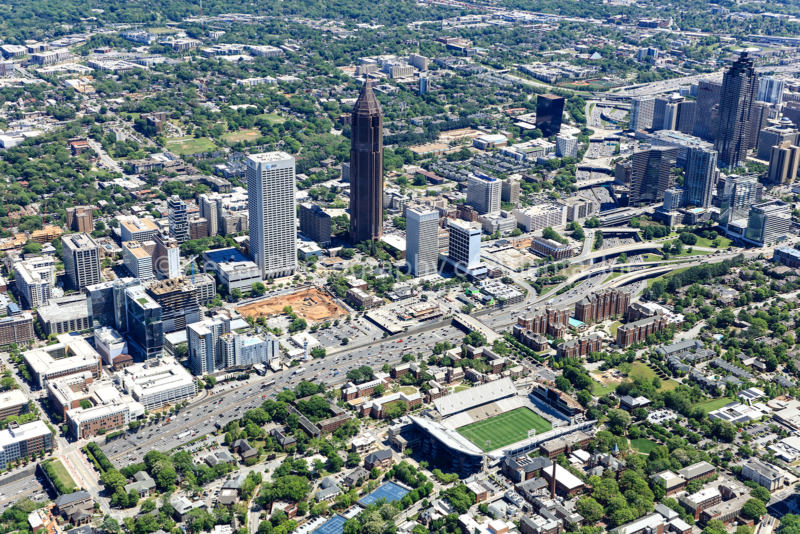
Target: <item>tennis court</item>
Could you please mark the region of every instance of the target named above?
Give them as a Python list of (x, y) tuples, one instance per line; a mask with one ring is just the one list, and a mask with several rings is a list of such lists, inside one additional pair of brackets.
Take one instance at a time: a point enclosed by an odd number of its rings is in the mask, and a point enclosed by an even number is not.
[(388, 503), (401, 500), (409, 491), (398, 485), (392, 482), (388, 482), (357, 502), (363, 506), (368, 506), (376, 502), (381, 499), (385, 499)]
[(322, 524), (319, 528), (314, 531), (314, 534), (342, 534), (344, 525), (347, 520), (343, 516), (336, 514), (329, 520)]
[[(536, 429), (537, 434), (551, 430), (552, 426), (549, 422), (528, 408), (520, 408), (458, 429), (456, 430), (464, 436), (484, 451), (495, 450), (526, 439), (528, 430)], [(491, 444), (487, 446), (487, 440), (491, 440)]]

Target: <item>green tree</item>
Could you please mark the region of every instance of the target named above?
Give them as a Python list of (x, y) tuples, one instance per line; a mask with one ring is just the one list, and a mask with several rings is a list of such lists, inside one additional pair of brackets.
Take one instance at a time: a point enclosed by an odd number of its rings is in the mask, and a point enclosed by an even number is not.
[(581, 514), (589, 524), (597, 523), (604, 516), (604, 509), (593, 497), (585, 497), (577, 502), (576, 508), (579, 514)]
[(746, 502), (742, 508), (742, 514), (744, 518), (756, 520), (760, 518), (766, 514), (767, 512), (764, 502), (760, 500), (755, 498), (751, 498)]
[(251, 291), (251, 296), (257, 297), (258, 296), (263, 296), (266, 292), (266, 286), (261, 282), (256, 282), (252, 284)]
[(764, 487), (759, 485), (751, 490), (750, 496), (757, 499), (765, 503), (769, 502), (771, 495), (769, 490)]
[(622, 435), (631, 422), (631, 417), (629, 413), (620, 409), (613, 409), (608, 411), (608, 421), (607, 423), (613, 434)]
[(120, 532), (120, 526), (118, 521), (109, 515), (106, 515), (102, 524), (102, 529), (110, 533), (116, 534)]

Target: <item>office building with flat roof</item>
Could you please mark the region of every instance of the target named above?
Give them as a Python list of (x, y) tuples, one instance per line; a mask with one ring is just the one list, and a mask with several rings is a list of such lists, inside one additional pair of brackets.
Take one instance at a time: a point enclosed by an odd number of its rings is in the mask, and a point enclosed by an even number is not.
[(147, 292), (143, 286), (133, 286), (125, 289), (125, 305), (127, 320), (127, 330), (126, 334), (129, 344), (131, 355), (143, 360), (148, 360), (161, 357), (163, 353), (163, 334), (162, 311), (161, 307)]
[(155, 244), (155, 249), (152, 255), (152, 259), (153, 265), (152, 270), (156, 277), (160, 279), (167, 279), (176, 277), (181, 275), (180, 264), (180, 249), (177, 239), (161, 234), (156, 234), (154, 238)]
[(464, 270), (470, 271), (476, 269), (481, 265), (480, 260), (481, 238), (482, 233), (480, 229), (476, 228), (466, 221), (454, 220), (450, 219), (448, 225), (450, 230), (449, 251), (449, 259), (452, 264)]
[(226, 287), (227, 292), (238, 289), (247, 295), (252, 289), (252, 284), (262, 281), (262, 269), (254, 262), (249, 260), (235, 248), (227, 248), (203, 252), (203, 262), (206, 269), (215, 272), (222, 285)]
[(67, 335), (64, 340), (54, 345), (50, 345), (24, 352), (22, 356), (26, 364), (31, 371), (33, 380), (40, 388), (44, 388), (48, 380), (85, 372), (90, 372), (95, 379), (101, 375), (101, 360), (99, 355), (84, 338), (78, 337), (71, 339)]
[(566, 226), (568, 218), (569, 209), (567, 205), (557, 204), (542, 204), (523, 208), (517, 208), (513, 210), (513, 214), (519, 224), (525, 232), (534, 232), (548, 227), (561, 227)]
[(41, 451), (53, 451), (53, 435), (44, 421), (38, 420), (26, 424), (10, 423), (7, 429), (0, 431), (0, 465), (3, 469), (7, 469), (11, 463), (21, 458), (27, 458)]
[(551, 94), (546, 94), (542, 95), (538, 95), (536, 101), (536, 127), (540, 129), (544, 137), (549, 137), (560, 133), (563, 115), (565, 101), (564, 97)]
[(73, 332), (78, 332), (90, 329), (91, 325), (88, 308), (88, 301), (85, 294), (73, 294), (63, 297), (51, 299), (47, 305), (37, 308), (36, 313), (46, 335)]
[(130, 395), (148, 410), (156, 409), (194, 398), (197, 393), (195, 380), (183, 366), (171, 358), (131, 365), (118, 373), (125, 393)]
[(689, 158), (689, 152), (694, 149), (704, 149), (713, 150), (713, 144), (688, 134), (677, 131), (664, 130), (660, 130), (652, 133), (647, 136), (647, 140), (653, 147), (673, 147), (677, 149), (675, 167), (684, 168), (687, 166)]
[(754, 205), (750, 207), (747, 226), (744, 236), (745, 241), (760, 247), (783, 240), (788, 236), (791, 225), (791, 205), (778, 200), (774, 200)]
[(767, 127), (760, 131), (758, 137), (758, 148), (756, 158), (767, 162), (770, 158), (772, 147), (781, 145), (785, 143), (797, 146), (800, 132), (794, 124), (787, 118), (783, 117), (778, 123)]
[(766, 76), (758, 78), (758, 88), (757, 95), (755, 100), (772, 104), (780, 107), (783, 102), (783, 94), (787, 84), (786, 80), (777, 78), (772, 76)]
[(556, 148), (555, 152), (556, 156), (560, 158), (569, 157), (576, 158), (578, 151), (578, 139), (572, 135), (564, 133), (561, 133), (556, 136)]
[(652, 129), (653, 125), (655, 97), (651, 95), (635, 97), (631, 98), (631, 107), (629, 117), (629, 129), (634, 131), (641, 130), (648, 130)]
[(421, 207), (409, 207), (406, 212), (406, 263), (411, 275), (417, 277), (425, 276), (437, 273), (438, 257), (438, 247), (439, 215), (438, 210)]
[(788, 141), (776, 146), (771, 147), (768, 170), (767, 183), (773, 185), (777, 185), (791, 183), (796, 179), (800, 160), (800, 147), (792, 144)]
[(647, 205), (662, 202), (664, 197), (664, 191), (669, 187), (671, 172), (675, 165), (678, 149), (673, 147), (663, 146), (655, 146), (634, 153), (632, 163), (631, 189), (630, 196), (630, 206), (636, 206)]
[(709, 147), (693, 147), (688, 150), (687, 162), (685, 167), (684, 186), (688, 194), (685, 204), (705, 208), (711, 207), (713, 191), (714, 189), (717, 158), (717, 152)]
[(112, 368), (116, 365), (115, 359), (120, 356), (127, 355), (128, 351), (127, 343), (122, 335), (112, 328), (108, 327), (102, 327), (94, 330), (94, 343), (97, 351), (105, 363)]
[(502, 183), (499, 179), (480, 174), (470, 174), (467, 180), (468, 183), (466, 204), (475, 209), (479, 215), (500, 212)]
[(152, 240), (160, 230), (158, 226), (152, 219), (146, 219), (135, 218), (130, 220), (120, 222), (120, 234), (121, 242), (132, 241), (137, 241), (141, 243)]
[(141, 279), (148, 279), (153, 278), (153, 261), (151, 256), (143, 246), (137, 241), (122, 242), (123, 256), (123, 262), (125, 266), (134, 278)]
[(62, 247), (66, 276), (71, 288), (82, 292), (87, 285), (97, 284), (101, 281), (100, 268), (100, 246), (85, 232), (62, 236)]
[(251, 154), (246, 160), (247, 169), (250, 240), (250, 254), (253, 261), (259, 267), (262, 279), (289, 276), (295, 273), (297, 265), (297, 247), (295, 158), (284, 152), (269, 152), (271, 153)]

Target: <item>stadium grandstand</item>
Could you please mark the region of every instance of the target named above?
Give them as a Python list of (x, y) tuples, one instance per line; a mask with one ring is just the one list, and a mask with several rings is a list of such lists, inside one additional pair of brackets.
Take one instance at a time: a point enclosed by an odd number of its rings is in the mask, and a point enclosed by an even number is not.
[(525, 398), (521, 397), (511, 378), (506, 377), (502, 379), (485, 384), (434, 400), (434, 405), (443, 425), (454, 430), (525, 406)]

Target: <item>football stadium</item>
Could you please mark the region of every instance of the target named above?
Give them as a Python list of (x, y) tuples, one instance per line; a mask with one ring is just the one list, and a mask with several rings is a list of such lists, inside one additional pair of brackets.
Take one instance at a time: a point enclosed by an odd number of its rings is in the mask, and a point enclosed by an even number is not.
[(444, 426), (457, 432), (485, 452), (498, 449), (527, 438), (529, 430), (536, 429), (538, 433), (550, 430), (552, 426), (548, 421), (530, 409), (528, 399), (518, 391), (509, 377), (478, 386), (461, 392), (436, 399), (434, 404)]
[(533, 411), (527, 397), (519, 392), (510, 378), (505, 378), (434, 400), (434, 420), (411, 416), (423, 453), (427, 456), (447, 461), (455, 472), (473, 472), (479, 468), (487, 452), (498, 451), (491, 456), (502, 456), (502, 447), (527, 439), (529, 429), (536, 429), (537, 433), (550, 430), (551, 423)]
[[(570, 425), (539, 407), (530, 397), (516, 388), (511, 378), (504, 378), (434, 400), (434, 409), (417, 416), (409, 416), (388, 429), (391, 443), (400, 450), (408, 447), (418, 451), (438, 465), (448, 466), (450, 472), (457, 472), (467, 476), (480, 470), (485, 461), (494, 462), (509, 454), (523, 454), (542, 443), (590, 426), (585, 422), (575, 425)], [(535, 436), (528, 437), (531, 430), (536, 430)]]

